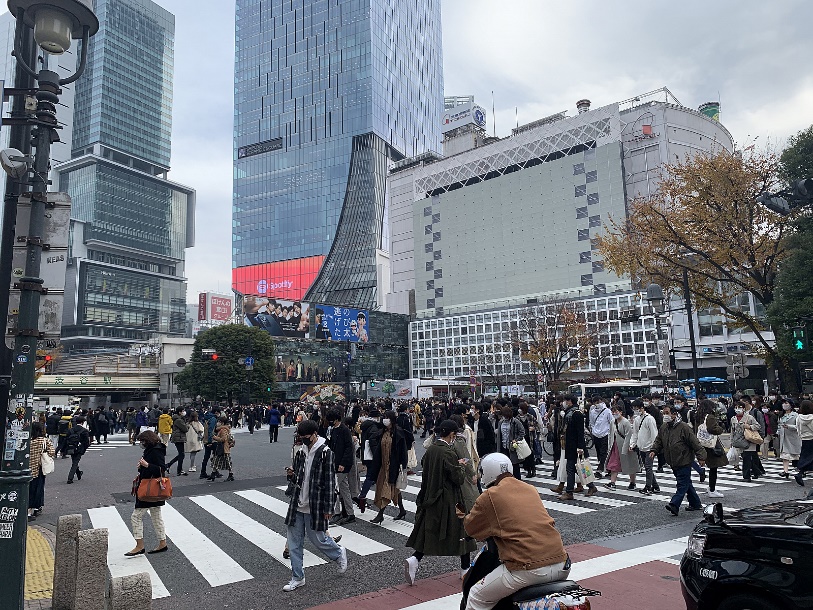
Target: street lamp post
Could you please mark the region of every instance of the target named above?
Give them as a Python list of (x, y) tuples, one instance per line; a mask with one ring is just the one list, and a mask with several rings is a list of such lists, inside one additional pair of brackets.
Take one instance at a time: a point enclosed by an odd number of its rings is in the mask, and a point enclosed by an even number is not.
[[(32, 78), (37, 81), (36, 108), (24, 116), (2, 120), (7, 124), (31, 128), (31, 145), (37, 150), (32, 164), (29, 156), (12, 149), (4, 151), (4, 169), (22, 185), (30, 178), (31, 196), (30, 223), (26, 235), (26, 262), (23, 276), (15, 285), (21, 292), (18, 322), (13, 353), (10, 391), (0, 410), (4, 444), (0, 472), (0, 572), (3, 576), (3, 594), (0, 598), (0, 610), (20, 610), (24, 603), (25, 557), (29, 482), (31, 473), (28, 461), (37, 347), (39, 336), (39, 317), (40, 297), (44, 290), (40, 276), (42, 251), (49, 246), (43, 242), (50, 162), (51, 143), (59, 141), (56, 108), (61, 91), (60, 86), (75, 82), (83, 74), (87, 61), (89, 38), (98, 31), (99, 22), (92, 9), (91, 0), (8, 0), (8, 9), (16, 18), (14, 50), (19, 75), (26, 75), (28, 82), (20, 81), (17, 89), (29, 89)], [(45, 53), (60, 54), (69, 49), (73, 39), (82, 39), (81, 56), (76, 74), (64, 79), (46, 68), (36, 72), (37, 45)], [(14, 245), (14, 235), (7, 227), (3, 227), (2, 255), (8, 256)], [(12, 428), (8, 415), (13, 405), (17, 411), (24, 410), (23, 425)], [(0, 282), (10, 282), (10, 276), (0, 277)], [(6, 206), (17, 204), (7, 201)]]

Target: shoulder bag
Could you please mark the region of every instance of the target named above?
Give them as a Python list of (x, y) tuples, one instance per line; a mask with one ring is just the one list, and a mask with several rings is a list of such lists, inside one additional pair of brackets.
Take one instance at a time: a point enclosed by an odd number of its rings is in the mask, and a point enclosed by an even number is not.
[(705, 419), (698, 427), (696, 435), (701, 446), (707, 449), (712, 449), (716, 446), (718, 437), (708, 432), (706, 421)]
[(40, 470), (41, 474), (46, 476), (54, 472), (55, 466), (54, 459), (44, 450), (47, 448), (47, 444), (43, 449), (41, 456)]
[(172, 487), (171, 480), (167, 477), (163, 477), (156, 478), (140, 478), (136, 496), (140, 500), (146, 502), (161, 502), (172, 498)]
[(396, 487), (400, 490), (405, 490), (408, 485), (408, 481), (407, 470), (401, 466), (396, 482)]
[(744, 437), (749, 443), (753, 443), (760, 446), (763, 442), (763, 437), (756, 431), (752, 430), (745, 424), (743, 432)]

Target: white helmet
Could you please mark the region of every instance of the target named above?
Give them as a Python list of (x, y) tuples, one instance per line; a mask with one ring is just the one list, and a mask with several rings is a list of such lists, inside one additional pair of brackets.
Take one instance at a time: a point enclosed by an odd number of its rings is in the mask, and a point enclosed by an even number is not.
[(500, 475), (504, 473), (513, 473), (513, 466), (509, 457), (501, 453), (490, 453), (480, 460), (479, 471), (482, 484), (484, 488), (491, 486)]

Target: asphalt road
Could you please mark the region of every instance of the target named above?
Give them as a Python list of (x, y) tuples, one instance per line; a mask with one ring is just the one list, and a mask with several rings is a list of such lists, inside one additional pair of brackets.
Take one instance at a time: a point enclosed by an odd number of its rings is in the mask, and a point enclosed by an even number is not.
[[(280, 556), (285, 534), (284, 467), (289, 465), (293, 428), (282, 429), (278, 444), (270, 444), (266, 427), (253, 435), (238, 433), (232, 455), (237, 481), (208, 483), (193, 473), (186, 477), (173, 476), (174, 497), (165, 512), (170, 551), (160, 555), (125, 560), (120, 553), (133, 545), (128, 529), (133, 506), (130, 491), (141, 449), (126, 444), (126, 436), (110, 436), (111, 444), (93, 447), (82, 460), (83, 480), (68, 486), (65, 482), (70, 461), (57, 459), (55, 473), (46, 481), (46, 509), (36, 523), (54, 529), (59, 514), (82, 513), (84, 527), (101, 526), (110, 528), (110, 559), (118, 572), (154, 570), (154, 610), (195, 610), (238, 607), (247, 610), (273, 607), (302, 609), (390, 587), (403, 582), (403, 561), (412, 551), (404, 546), (414, 515), (408, 502), (408, 522), (392, 522), (396, 510), (390, 507), (383, 527), (360, 520), (343, 530), (333, 528), (331, 534), (343, 533), (351, 565), (345, 575), (338, 575), (336, 565), (314, 555), (311, 567), (306, 563), (306, 586), (288, 595), (280, 589), (290, 579), (290, 570)], [(664, 509), (664, 499), (626, 492), (626, 481), (615, 493), (603, 489), (597, 496), (570, 504), (559, 503), (548, 491), (550, 466), (543, 466), (539, 472), (545, 477), (534, 480), (567, 545), (651, 532), (657, 538), (659, 528), (687, 527), (700, 518), (695, 512), (673, 517)], [(778, 461), (766, 460), (770, 474), (748, 487), (731, 468), (721, 472), (718, 486), (725, 494), (725, 507), (743, 507), (799, 497), (807, 491), (776, 476)], [(426, 558), (418, 578), (427, 578), (458, 570), (458, 558)], [(404, 498), (413, 503), (420, 480), (412, 480)], [(658, 479), (664, 492), (675, 483), (668, 471)], [(147, 548), (156, 543), (148, 518), (145, 527)], [(174, 447), (168, 448), (168, 459), (175, 455)], [(364, 517), (368, 521), (375, 513), (368, 510)], [(679, 595), (678, 583), (674, 582), (675, 595)]]

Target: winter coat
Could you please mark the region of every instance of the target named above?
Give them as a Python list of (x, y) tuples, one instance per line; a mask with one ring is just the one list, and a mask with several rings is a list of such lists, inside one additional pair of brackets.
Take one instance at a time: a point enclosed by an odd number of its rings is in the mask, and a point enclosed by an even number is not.
[(279, 410), (275, 408), (268, 410), (267, 423), (272, 426), (280, 426), (282, 417)]
[(459, 556), (476, 548), (474, 541), (466, 542), (462, 521), (456, 514), (455, 505), (463, 502), (461, 486), (465, 479), (466, 473), (463, 465), (459, 464), (457, 455), (452, 446), (438, 438), (427, 450), (422, 459), (422, 475), (421, 488), (417, 496), (414, 528), (405, 545), (427, 555), (440, 556)]
[(215, 434), (212, 438), (212, 442), (218, 442), (223, 443), (224, 453), (228, 455), (231, 451), (229, 440), (231, 427), (226, 424), (221, 424), (215, 429)]
[(484, 456), (497, 451), (496, 442), (496, 438), (493, 425), (487, 416), (484, 414), (475, 422), (477, 427), (476, 438), (476, 447), (479, 456)]
[[(706, 465), (710, 468), (723, 468), (729, 464), (728, 459), (725, 452), (720, 456), (715, 455), (714, 451), (707, 448), (706, 451)], [(719, 422), (716, 416), (712, 415), (707, 415), (705, 419), (706, 428), (709, 433), (713, 435), (722, 435), (725, 431)], [(698, 424), (698, 425), (703, 423), (702, 419)]]
[[(370, 440), (371, 449), (374, 455), (375, 453), (375, 449), (374, 445), (376, 441), (376, 437), (380, 434), (380, 430), (384, 425), (371, 419), (368, 419), (361, 423), (360, 428), (360, 438), (362, 457), (363, 459), (365, 445), (368, 440)], [(362, 461), (369, 466), (369, 461)]]
[(181, 415), (177, 414), (172, 417), (172, 431), (170, 439), (170, 442), (175, 443), (186, 443), (187, 434), (189, 427), (187, 423)]
[[(759, 423), (749, 414), (743, 414), (742, 420), (738, 420), (736, 414), (731, 420), (731, 436), (732, 446), (737, 437), (744, 437), (744, 430), (746, 426), (753, 431), (759, 431)], [(746, 451), (755, 452), (758, 450), (758, 446), (754, 443), (749, 442), (749, 446), (739, 451)]]
[(80, 425), (78, 425), (70, 429), (66, 439), (65, 450), (65, 454), (72, 455), (84, 455), (87, 449), (90, 445), (90, 436), (88, 430)]
[(695, 458), (699, 461), (704, 461), (706, 457), (706, 451), (700, 444), (696, 436), (689, 425), (682, 421), (677, 423), (671, 422), (663, 424), (650, 452), (657, 454), (663, 452), (666, 462), (671, 466), (673, 470), (691, 465)]
[(801, 447), (802, 443), (797, 426), (798, 415), (793, 411), (789, 411), (780, 418), (778, 426), (778, 432), (780, 440), (780, 454), (785, 454), (799, 456), (801, 453)]
[(47, 453), (51, 458), (55, 458), (55, 449), (50, 439), (43, 437), (31, 439), (29, 453), (29, 463), (32, 479), (38, 478), (40, 473), (43, 453)]
[(204, 425), (199, 421), (193, 421), (188, 424), (188, 430), (186, 434), (185, 447), (185, 451), (189, 453), (199, 452), (202, 448), (202, 439), (204, 431)]
[(353, 466), (355, 461), (355, 453), (352, 435), (348, 427), (341, 423), (338, 427), (332, 427), (330, 430), (330, 436), (329, 445), (334, 455), (334, 465), (338, 473), (339, 466), (343, 466), (343, 473), (349, 473)]
[(564, 441), (565, 460), (578, 460), (578, 449), (585, 450), (584, 419), (584, 415), (575, 405), (566, 411), (565, 416), (562, 422), (558, 433), (560, 441), (559, 444), (561, 452), (562, 439)]
[(632, 425), (627, 419), (623, 417), (615, 420), (611, 426), (608, 436), (608, 456), (616, 444), (619, 448), (622, 473), (626, 475), (638, 473), (640, 466), (637, 454), (630, 447), (632, 439)]
[(135, 417), (135, 423), (136, 427), (140, 428), (148, 426), (148, 414), (140, 410)]
[(813, 414), (798, 414), (797, 416), (796, 423), (800, 438), (802, 441), (809, 440), (813, 440)]
[[(394, 433), (389, 461), (389, 465), (388, 482), (394, 485), (397, 481), (398, 476), (401, 468), (406, 468), (408, 459), (408, 450), (405, 431), (395, 425), (393, 428)], [(377, 480), (382, 465), (381, 444), (380, 439), (384, 432), (384, 428), (382, 426), (371, 440), (371, 444), (374, 448), (373, 453), (373, 459), (368, 465), (367, 477), (373, 480)]]
[(95, 414), (94, 419), (97, 431), (101, 434), (105, 434), (109, 432), (109, 420), (105, 411), (100, 411)]
[(58, 413), (52, 413), (47, 417), (46, 422), (46, 435), (58, 435), (58, 423), (61, 417)]
[[(509, 421), (510, 425), (508, 439), (509, 454), (512, 464), (520, 463), (516, 452), (512, 447), (512, 443), (516, 440), (520, 440), (525, 438), (526, 432), (525, 426), (516, 418), (512, 417)], [(495, 427), (495, 436), (497, 447), (497, 451), (502, 451), (504, 445), (502, 435), (502, 418)]]
[[(327, 531), (329, 519), (334, 509), (335, 495), (334, 454), (325, 443), (311, 449), (314, 453), (309, 476), (308, 497), (312, 530), (323, 532)], [(290, 496), (288, 511), (284, 522), (290, 526), (295, 522), (302, 485), (304, 481), (308, 450), (294, 451), (292, 470), (295, 472), (289, 476), (289, 489), (285, 494)]]
[(172, 417), (168, 414), (162, 413), (158, 419), (158, 423), (157, 425), (159, 434), (171, 434), (172, 430), (172, 425), (173, 421)]
[(469, 443), (465, 434), (458, 434), (452, 446), (456, 454), (458, 459), (469, 459), (468, 463), (464, 467), (466, 472), (466, 476), (461, 488), (463, 503), (466, 513), (470, 512), (480, 492), (476, 484), (477, 470), (474, 459), (471, 455), (469, 449)]
[[(139, 466), (139, 479), (145, 479), (158, 478), (162, 477), (166, 468), (165, 463), (166, 459), (166, 446), (160, 442), (155, 445), (145, 447), (143, 455), (143, 459), (148, 462), (148, 466)], [(165, 501), (153, 502), (146, 502), (136, 498), (135, 508), (147, 508), (165, 505)]]

